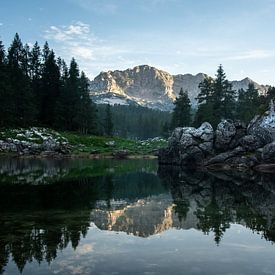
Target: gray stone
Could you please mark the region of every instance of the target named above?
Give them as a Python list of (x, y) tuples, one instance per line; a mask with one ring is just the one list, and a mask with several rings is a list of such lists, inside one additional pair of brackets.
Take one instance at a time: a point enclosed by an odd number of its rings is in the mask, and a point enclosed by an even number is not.
[(229, 145), (233, 138), (236, 134), (236, 128), (233, 122), (228, 120), (224, 120), (218, 124), (215, 134), (216, 134), (215, 147), (218, 150), (225, 151), (228, 149)]
[(275, 162), (275, 141), (272, 141), (274, 142), (268, 144), (263, 147), (262, 153), (262, 157), (263, 161), (268, 163)]
[(262, 142), (260, 138), (254, 135), (247, 135), (240, 139), (239, 143), (245, 150), (250, 151), (254, 151), (259, 148), (262, 147)]

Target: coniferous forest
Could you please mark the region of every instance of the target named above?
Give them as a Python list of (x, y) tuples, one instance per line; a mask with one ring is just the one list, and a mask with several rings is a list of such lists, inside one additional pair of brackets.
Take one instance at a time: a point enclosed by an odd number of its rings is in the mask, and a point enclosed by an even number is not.
[(88, 80), (84, 73), (79, 71), (78, 65), (73, 57), (71, 61), (69, 67), (61, 57), (57, 57), (46, 41), (42, 50), (36, 41), (31, 50), (28, 44), (23, 44), (18, 34), (16, 34), (9, 48), (6, 52), (4, 46), (0, 41), (0, 102), (1, 106), (0, 111), (0, 127), (13, 127), (42, 126), (63, 130), (77, 131), (81, 133), (94, 133), (96, 130), (96, 109), (89, 96), (88, 85)]
[(97, 105), (93, 103), (89, 95), (89, 81), (84, 72), (80, 72), (77, 62), (73, 57), (69, 65), (60, 57), (56, 56), (46, 41), (42, 49), (37, 42), (31, 47), (27, 44), (23, 44), (18, 34), (16, 34), (10, 46), (6, 49), (0, 40), (0, 127), (4, 128), (15, 127), (42, 126), (64, 131), (74, 131), (83, 134), (96, 134), (110, 136), (118, 136), (135, 139), (144, 139), (159, 136), (168, 137), (170, 132), (177, 126), (199, 126), (203, 121), (208, 121), (215, 127), (222, 118), (237, 120), (247, 123), (257, 114), (261, 114), (266, 110), (268, 103), (275, 95), (275, 88), (271, 86), (265, 95), (259, 93), (251, 82), (247, 90), (234, 91), (227, 78), (222, 66), (219, 65), (215, 79), (207, 76), (199, 86), (200, 90), (197, 99), (198, 105), (196, 109), (192, 108), (188, 95), (188, 91), (180, 90), (179, 95), (174, 104), (174, 109), (172, 113), (155, 110), (134, 105), (125, 106), (119, 105)]

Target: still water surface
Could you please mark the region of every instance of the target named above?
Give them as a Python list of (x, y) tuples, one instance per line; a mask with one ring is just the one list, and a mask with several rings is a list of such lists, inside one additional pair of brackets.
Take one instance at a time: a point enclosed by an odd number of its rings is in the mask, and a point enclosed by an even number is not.
[(0, 274), (99, 274), (275, 274), (275, 180), (273, 175), (208, 173), (181, 170), (169, 167), (158, 167), (155, 161), (134, 160), (126, 161), (102, 160), (58, 160), (0, 159)]

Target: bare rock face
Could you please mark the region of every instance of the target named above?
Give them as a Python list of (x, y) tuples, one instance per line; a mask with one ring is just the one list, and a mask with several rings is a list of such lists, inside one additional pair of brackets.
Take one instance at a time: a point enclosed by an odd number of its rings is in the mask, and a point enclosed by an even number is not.
[[(193, 105), (197, 104), (196, 98), (199, 92), (200, 92), (199, 85), (208, 75), (201, 73), (195, 75), (189, 74), (184, 74), (172, 75), (162, 70), (146, 65), (142, 65), (122, 71), (116, 70), (115, 71), (101, 72), (90, 84), (90, 93), (95, 102), (99, 103), (120, 104), (124, 105), (132, 102), (142, 106), (169, 111), (173, 110), (173, 102), (178, 95), (181, 88), (187, 91), (192, 104)], [(260, 85), (249, 79), (245, 79), (243, 81), (232, 81), (233, 89), (237, 90), (241, 88), (247, 89), (249, 83), (253, 82), (258, 89), (263, 92), (268, 88)]]

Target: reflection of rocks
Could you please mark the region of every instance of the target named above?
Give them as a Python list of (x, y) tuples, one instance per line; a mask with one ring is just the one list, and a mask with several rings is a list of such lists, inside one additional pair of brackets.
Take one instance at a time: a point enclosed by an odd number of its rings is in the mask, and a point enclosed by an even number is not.
[(269, 163), (275, 163), (275, 147), (274, 143), (275, 137), (275, 115), (273, 102), (271, 101), (270, 109), (264, 116), (257, 116), (252, 120), (246, 129), (240, 122), (234, 122), (230, 120), (223, 120), (218, 124), (215, 133), (209, 123), (204, 123), (197, 129), (190, 127), (176, 128), (169, 139), (168, 148), (159, 150), (159, 164), (178, 165), (184, 167), (201, 167), (226, 169), (235, 168), (244, 170), (245, 169), (254, 168), (260, 164)]
[(206, 233), (212, 230), (217, 236), (216, 242), (219, 242), (224, 232), (230, 223), (241, 223), (252, 229), (263, 233), (264, 236), (273, 241), (275, 241), (271, 234), (275, 229), (275, 186), (272, 176), (252, 173), (249, 170), (247, 173), (235, 172), (236, 173), (213, 172), (209, 173), (184, 171), (179, 168), (175, 168), (167, 166), (161, 166), (159, 170), (159, 175), (162, 179), (164, 183), (170, 186), (172, 196), (175, 202), (180, 201), (188, 201), (189, 205), (193, 205), (193, 211), (190, 206), (187, 213), (190, 215), (190, 211), (195, 215), (198, 220), (196, 227)]

